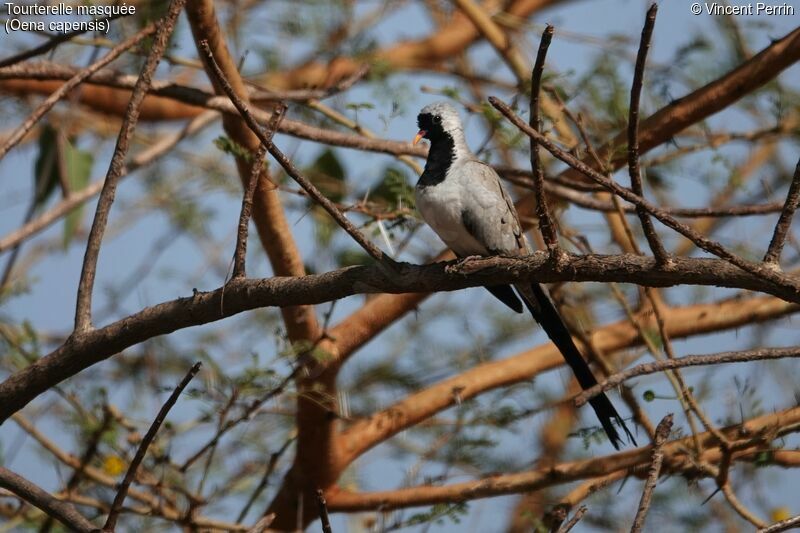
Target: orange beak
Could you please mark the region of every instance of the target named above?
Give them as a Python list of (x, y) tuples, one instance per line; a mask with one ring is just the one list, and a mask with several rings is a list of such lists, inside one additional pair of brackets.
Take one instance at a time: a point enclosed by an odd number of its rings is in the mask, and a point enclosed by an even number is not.
[(413, 140), (412, 144), (415, 145), (423, 138), (424, 138), (427, 133), (428, 132), (424, 130), (420, 130), (416, 135)]

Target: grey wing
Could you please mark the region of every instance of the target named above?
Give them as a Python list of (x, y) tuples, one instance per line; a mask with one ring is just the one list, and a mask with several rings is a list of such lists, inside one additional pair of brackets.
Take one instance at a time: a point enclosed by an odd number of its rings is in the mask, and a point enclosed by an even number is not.
[(528, 247), (513, 203), (501, 184), (499, 175), (489, 166), (475, 159), (465, 164), (464, 175), (469, 177), (466, 184), (468, 188), (470, 200), (462, 211), (462, 220), (468, 232), (493, 254), (516, 255), (528, 253)]

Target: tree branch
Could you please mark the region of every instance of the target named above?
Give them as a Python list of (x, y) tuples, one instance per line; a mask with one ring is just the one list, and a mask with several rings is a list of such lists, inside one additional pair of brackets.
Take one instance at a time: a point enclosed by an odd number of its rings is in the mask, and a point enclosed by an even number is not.
[[(380, 266), (354, 266), (319, 275), (233, 281), (211, 292), (198, 292), (193, 296), (155, 305), (101, 328), (74, 335), (63, 345), (0, 383), (0, 422), (47, 389), (86, 368), (140, 342), (184, 328), (212, 322), (255, 308), (318, 304), (357, 294), (447, 291), (495, 283), (513, 283), (531, 279), (546, 283), (560, 281), (612, 281), (661, 286), (681, 284), (704, 284), (767, 291), (774, 287), (720, 260), (676, 258), (675, 269), (668, 272), (658, 267), (652, 259), (633, 255), (605, 256), (596, 255), (580, 256), (565, 255), (563, 269), (556, 269), (549, 262), (545, 253), (537, 253), (525, 258), (487, 258), (470, 262), (471, 268), (480, 267), (479, 271), (467, 274), (456, 272), (447, 263), (419, 266), (400, 264), (396, 273), (388, 273)], [(797, 306), (781, 303), (781, 313), (793, 312)], [(738, 316), (733, 305), (725, 318)], [(224, 291), (224, 308), (220, 305)], [(608, 349), (604, 343), (599, 349)], [(740, 304), (738, 309), (748, 309)]]
[[(246, 277), (246, 257), (248, 230), (255, 191), (263, 170), (264, 161), (267, 150), (265, 145), (261, 143), (252, 164), (250, 178), (245, 187), (237, 230), (237, 237), (234, 256), (233, 278)], [(281, 105), (275, 110), (265, 133), (266, 137), (271, 139), (285, 115), (286, 106)]]
[[(648, 10), (644, 26), (642, 31), (640, 44), (636, 62), (630, 96), (628, 132), (628, 164), (632, 191), (639, 197), (644, 197), (641, 172), (639, 161), (639, 106), (647, 55), (654, 27), (658, 7), (654, 2)], [(637, 205), (637, 214), (640, 220), (645, 236), (654, 255), (661, 264), (665, 265), (669, 263), (669, 257), (655, 230), (652, 222), (647, 213), (641, 206)], [(533, 138), (530, 143), (534, 143)]]
[(24, 122), (9, 135), (0, 147), (0, 160), (4, 157), (47, 112), (58, 102), (94, 73), (152, 34), (155, 30), (155, 26), (150, 24), (115, 47), (99, 60), (88, 67), (79, 71), (44, 100), (28, 117)]
[[(563, 358), (551, 342), (506, 359), (485, 363), (443, 380), (413, 394), (366, 418), (356, 421), (342, 433), (343, 464), (347, 464), (366, 451), (401, 431), (450, 407), (457, 403), (452, 391), (459, 390), (458, 398), (463, 402), (491, 390), (529, 380), (534, 376), (563, 364)], [(747, 301), (735, 299), (680, 308), (671, 308), (665, 318), (668, 334), (673, 338), (681, 338), (708, 332), (716, 332), (758, 322), (796, 311), (798, 306), (775, 299), (754, 298)], [(596, 329), (591, 336), (592, 345), (602, 352), (610, 352), (642, 344), (642, 339), (637, 329), (626, 319)], [(642, 318), (651, 319), (650, 314), (643, 312)]]
[(763, 348), (745, 351), (724, 352), (708, 355), (691, 355), (676, 359), (667, 359), (638, 365), (610, 376), (596, 385), (580, 393), (574, 400), (576, 406), (579, 407), (587, 403), (591, 398), (616, 387), (631, 378), (685, 367), (723, 364), (724, 363), (732, 363), (800, 357), (800, 346), (791, 348)]
[(643, 491), (636, 515), (631, 529), (631, 533), (638, 533), (642, 531), (650, 504), (655, 486), (660, 475), (664, 454), (663, 447), (670, 434), (673, 423), (673, 414), (668, 414), (661, 420), (656, 429), (655, 437), (652, 449), (652, 456), (645, 485)]
[(161, 19), (151, 48), (132, 93), (123, 121), (99, 200), (88, 239), (78, 288), (75, 318), (75, 332), (85, 332), (91, 328), (92, 308), (92, 296), (98, 257), (110, 210), (113, 203), (118, 182), (122, 175), (131, 137), (138, 121), (139, 110), (155, 70), (163, 54), (185, 0), (171, 0), (167, 14)]
[[(557, 258), (560, 254), (557, 231), (547, 203), (544, 185), (544, 174), (539, 155), (539, 146), (534, 140), (530, 138), (530, 157), (533, 179), (533, 188), (536, 199), (536, 212), (542, 237), (551, 254)], [(553, 26), (547, 25), (542, 35), (536, 59), (531, 76), (530, 119), (530, 127), (538, 131), (541, 127), (539, 111), (539, 105), (542, 77), (546, 56), (554, 31)]]
[(253, 133), (258, 137), (270, 153), (281, 165), (286, 171), (331, 217), (371, 256), (378, 261), (382, 261), (386, 256), (353, 225), (330, 200), (323, 195), (310, 181), (305, 178), (288, 158), (277, 148), (251, 113), (249, 107), (234, 91), (224, 74), (217, 64), (209, 47), (207, 41), (201, 41), (200, 46), (219, 83)]
[(763, 261), (770, 265), (778, 266), (781, 253), (788, 233), (790, 228), (793, 216), (800, 202), (800, 160), (798, 160), (783, 209), (775, 228), (774, 233)]
[(490, 97), (489, 102), (521, 130), (534, 139), (556, 157), (623, 199), (630, 202), (651, 214), (664, 224), (697, 244), (700, 248), (729, 262), (744, 270), (771, 282), (785, 290), (793, 298), (800, 295), (800, 283), (791, 277), (783, 275), (758, 264), (747, 261), (729, 251), (719, 243), (706, 238), (641, 197), (604, 176), (588, 165), (561, 149), (537, 131), (533, 129), (519, 117), (504, 103), (494, 97)]
[(31, 504), (40, 509), (49, 516), (59, 521), (74, 531), (89, 533), (98, 529), (84, 517), (70, 504), (60, 501), (36, 485), (0, 465), (0, 487), (4, 488), (19, 496), (22, 500)]
[(134, 478), (138, 468), (144, 458), (148, 448), (166, 417), (169, 411), (175, 404), (183, 391), (200, 369), (201, 363), (197, 362), (190, 369), (165, 402), (139, 445), (133, 459), (130, 464), (123, 480), (119, 487), (108, 514), (103, 531), (115, 532), (116, 523), (130, 485)]
[[(340, 490), (327, 492), (328, 507), (331, 512), (354, 512), (380, 509), (385, 511), (416, 506), (455, 502), (537, 490), (582, 479), (602, 476), (621, 470), (636, 473), (649, 464), (651, 459), (652, 445), (601, 457), (568, 462), (540, 469), (517, 473), (494, 475), (477, 480), (438, 486), (411, 487), (388, 491), (365, 493), (352, 493)], [(754, 418), (744, 423), (727, 427), (722, 430), (727, 436), (752, 435), (752, 440), (742, 445), (742, 454), (753, 449), (760, 440), (770, 441), (783, 435), (799, 431), (800, 407), (794, 407), (783, 411)], [(696, 470), (695, 463), (688, 457), (687, 450), (692, 436), (666, 443), (663, 448), (665, 456), (670, 458), (665, 472)], [(715, 446), (715, 438), (709, 431), (699, 435), (706, 449)], [(705, 462), (722, 460), (717, 450), (709, 449), (704, 455)]]

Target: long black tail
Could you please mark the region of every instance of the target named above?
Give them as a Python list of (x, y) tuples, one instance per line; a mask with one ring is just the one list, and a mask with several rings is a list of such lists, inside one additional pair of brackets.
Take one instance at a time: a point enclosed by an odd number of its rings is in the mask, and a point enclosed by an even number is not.
[[(582, 389), (590, 388), (598, 383), (574, 342), (570, 333), (546, 292), (540, 284), (532, 283), (530, 288), (533, 301), (528, 301), (524, 291), (518, 289), (523, 301), (533, 316), (562, 354), (567, 363), (571, 368)], [(606, 395), (600, 394), (589, 401), (609, 439), (615, 448), (619, 449), (622, 441), (613, 423), (614, 420), (625, 432), (632, 443), (636, 445), (635, 439)]]

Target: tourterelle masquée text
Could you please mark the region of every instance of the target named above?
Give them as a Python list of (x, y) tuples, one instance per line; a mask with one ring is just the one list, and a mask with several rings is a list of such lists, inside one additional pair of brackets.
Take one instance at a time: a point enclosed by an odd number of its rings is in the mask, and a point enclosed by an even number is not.
[[(108, 33), (110, 26), (110, 18), (135, 14), (136, 6), (125, 3), (110, 5), (74, 5), (61, 2), (50, 4), (21, 4), (5, 2), (4, 6), (8, 16), (4, 24), (6, 34), (17, 31), (45, 31), (65, 33), (75, 31), (95, 31)], [(90, 20), (41, 20), (34, 17), (96, 17)]]

